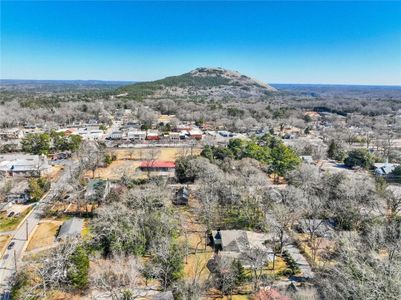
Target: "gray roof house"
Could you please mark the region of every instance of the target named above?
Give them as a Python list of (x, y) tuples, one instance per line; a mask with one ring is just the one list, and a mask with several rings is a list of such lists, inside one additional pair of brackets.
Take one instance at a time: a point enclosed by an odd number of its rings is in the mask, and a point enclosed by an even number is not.
[[(261, 250), (267, 261), (272, 260), (273, 252), (271, 248), (266, 242), (271, 240), (271, 236), (264, 233), (260, 233), (242, 230), (220, 230), (221, 244), (221, 250), (213, 258), (208, 261), (207, 266), (210, 272), (215, 272), (216, 263), (221, 260), (227, 263), (231, 262), (235, 259), (239, 260), (245, 268), (250, 267), (250, 262), (247, 253), (254, 251)], [(217, 239), (217, 231), (213, 231), (212, 233), (215, 243)]]
[(82, 219), (77, 218), (73, 218), (64, 222), (60, 228), (57, 238), (57, 240), (62, 240), (66, 238), (73, 237), (79, 237), (81, 234), (82, 229), (84, 220)]
[(48, 164), (48, 160), (46, 156), (42, 155), (15, 154), (0, 154), (0, 173), (11, 176), (41, 176), (46, 174), (51, 171), (51, 165)]
[(335, 222), (331, 220), (319, 219), (300, 219), (298, 223), (295, 225), (295, 229), (302, 233), (316, 232), (315, 233), (318, 237), (333, 238), (335, 233)]
[(100, 202), (104, 200), (106, 198), (110, 191), (111, 185), (110, 186), (110, 181), (106, 180), (98, 179), (93, 179), (89, 181), (85, 194), (85, 199), (89, 201), (95, 201)]
[(385, 176), (391, 174), (392, 172), (399, 164), (394, 163), (390, 163), (386, 162), (387, 163), (375, 163), (374, 166), (374, 173), (379, 176)]
[(13, 187), (11, 189), (7, 194), (7, 201), (12, 201), (19, 204), (26, 203), (30, 198), (30, 196), (28, 192), (29, 188), (27, 179), (22, 179), (24, 180), (17, 181), (13, 183)]

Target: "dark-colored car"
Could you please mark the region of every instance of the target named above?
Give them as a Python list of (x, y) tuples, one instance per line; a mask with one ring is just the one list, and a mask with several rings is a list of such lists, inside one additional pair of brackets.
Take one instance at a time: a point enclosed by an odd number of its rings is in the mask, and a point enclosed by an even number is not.
[(15, 213), (16, 212), (10, 212), (8, 215), (8, 217), (12, 217)]
[(12, 242), (8, 245), (7, 249), (10, 250), (14, 247), (15, 243), (16, 242)]

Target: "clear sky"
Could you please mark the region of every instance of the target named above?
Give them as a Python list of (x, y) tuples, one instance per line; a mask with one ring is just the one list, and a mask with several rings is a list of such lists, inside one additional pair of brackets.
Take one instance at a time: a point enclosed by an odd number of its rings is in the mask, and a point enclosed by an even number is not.
[(91, 79), (144, 81), (180, 74), (201, 66), (212, 67), (217, 66), (235, 70), (269, 83), (328, 83), (401, 85), (401, 2), (227, 2), (135, 2), (131, 1), (117, 2), (83, 2), (27, 1), (21, 2), (1, 0), (1, 55), (0, 78), (7, 79)]

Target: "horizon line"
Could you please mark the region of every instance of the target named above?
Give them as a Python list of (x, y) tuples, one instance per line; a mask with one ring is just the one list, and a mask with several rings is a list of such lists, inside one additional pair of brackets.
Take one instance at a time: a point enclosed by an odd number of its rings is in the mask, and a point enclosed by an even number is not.
[[(320, 85), (343, 86), (366, 86), (389, 87), (401, 87), (401, 83), (399, 84), (391, 84), (369, 83), (317, 83), (295, 82), (268, 82), (262, 81), (265, 83), (272, 85)], [(94, 81), (116, 83), (120, 82), (133, 83), (149, 82), (154, 81), (160, 79), (140, 81), (136, 80), (118, 80), (96, 79), (30, 79), (0, 78), (0, 82), (3, 81), (50, 81), (48, 82), (55, 81), (63, 81), (67, 82), (78, 81)]]

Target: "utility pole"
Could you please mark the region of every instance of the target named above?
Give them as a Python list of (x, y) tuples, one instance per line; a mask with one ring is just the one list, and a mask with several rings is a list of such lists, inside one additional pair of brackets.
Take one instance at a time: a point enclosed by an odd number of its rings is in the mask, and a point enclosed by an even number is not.
[(16, 251), (14, 248), (14, 260), (15, 272), (17, 272), (17, 258)]
[(28, 242), (28, 231), (29, 227), (28, 222), (28, 218), (26, 221), (26, 239)]

